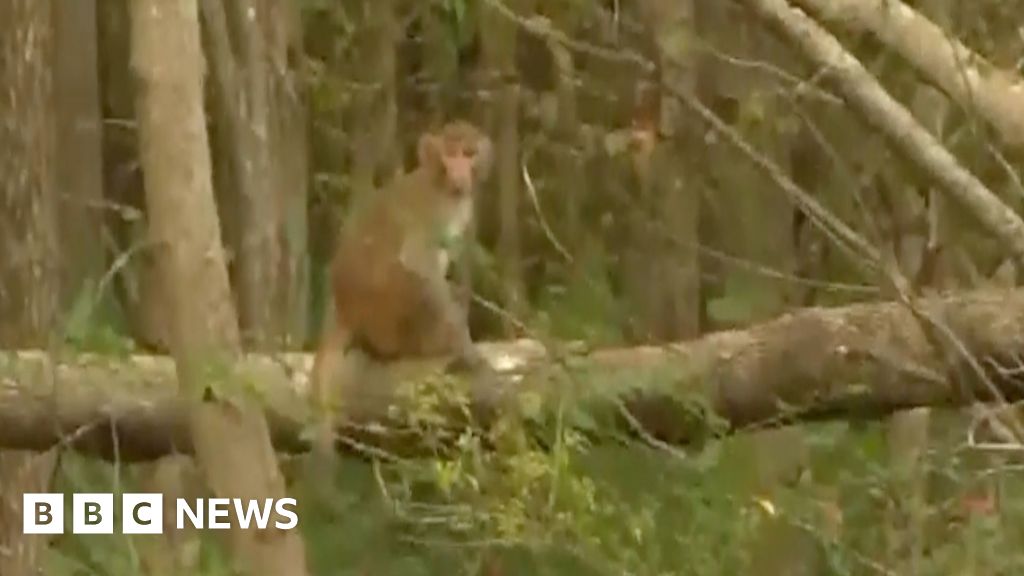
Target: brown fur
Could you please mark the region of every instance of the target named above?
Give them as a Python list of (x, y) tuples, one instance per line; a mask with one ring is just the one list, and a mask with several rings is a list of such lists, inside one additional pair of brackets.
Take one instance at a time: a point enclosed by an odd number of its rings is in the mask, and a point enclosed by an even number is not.
[(465, 316), (445, 278), (452, 242), (464, 233), (471, 217), (475, 184), (490, 170), (491, 141), (470, 123), (454, 122), (435, 132), (422, 135), (418, 149), (419, 165), (411, 172), (401, 175), (354, 213), (341, 235), (331, 269), (331, 284), (336, 314), (326, 323), (324, 337), (317, 352), (312, 375), (315, 397), (326, 403), (333, 365), (350, 348), (359, 348), (376, 359), (388, 361), (406, 357), (454, 355), (471, 360), (478, 358), (471, 342)]

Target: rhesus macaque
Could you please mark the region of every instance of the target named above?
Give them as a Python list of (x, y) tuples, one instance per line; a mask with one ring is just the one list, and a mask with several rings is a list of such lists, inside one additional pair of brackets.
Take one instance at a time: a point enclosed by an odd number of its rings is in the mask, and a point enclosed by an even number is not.
[[(330, 426), (331, 372), (348, 350), (357, 349), (378, 360), (389, 361), (401, 358), (454, 355), (458, 364), (472, 368), (482, 367), (484, 361), (471, 342), (465, 307), (460, 304), (446, 278), (456, 243), (464, 237), (473, 217), (474, 189), (490, 170), (492, 147), (490, 139), (470, 123), (457, 121), (421, 136), (418, 145), (418, 165), (414, 171), (401, 175), (356, 209), (341, 234), (332, 264), (330, 279), (335, 308), (333, 318), (328, 318), (311, 374), (314, 398), (325, 411), (323, 425)], [(333, 429), (321, 431), (320, 443), (333, 436)]]

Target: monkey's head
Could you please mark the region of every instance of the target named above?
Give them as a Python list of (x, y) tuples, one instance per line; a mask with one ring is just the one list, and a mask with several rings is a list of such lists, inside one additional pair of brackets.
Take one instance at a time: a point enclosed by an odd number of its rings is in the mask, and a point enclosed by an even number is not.
[(440, 131), (425, 133), (420, 139), (418, 149), (419, 163), (440, 186), (443, 191), (455, 197), (461, 197), (471, 195), (475, 186), (489, 174), (492, 160), (492, 144), (490, 139), (472, 124), (462, 121), (447, 123)]

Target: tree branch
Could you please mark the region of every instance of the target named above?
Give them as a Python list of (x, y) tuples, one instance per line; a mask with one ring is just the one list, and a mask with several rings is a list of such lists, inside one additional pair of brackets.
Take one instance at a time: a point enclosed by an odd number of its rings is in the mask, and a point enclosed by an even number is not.
[(900, 0), (795, 0), (796, 3), (823, 19), (841, 24), (851, 30), (872, 32), (876, 37), (904, 57), (911, 65), (965, 108), (975, 110), (1011, 145), (1024, 145), (1024, 81), (1014, 72), (997, 68), (918, 12)]
[(824, 76), (834, 81), (845, 99), (864, 120), (884, 134), (900, 152), (934, 179), (944, 192), (976, 218), (994, 236), (1002, 241), (1018, 262), (1024, 263), (1024, 221), (971, 173), (960, 165), (952, 154), (917, 122), (911, 113), (887, 93), (874, 76), (831, 35), (801, 10), (793, 8), (786, 0), (742, 0), (755, 14), (776, 30), (813, 62), (821, 67)]

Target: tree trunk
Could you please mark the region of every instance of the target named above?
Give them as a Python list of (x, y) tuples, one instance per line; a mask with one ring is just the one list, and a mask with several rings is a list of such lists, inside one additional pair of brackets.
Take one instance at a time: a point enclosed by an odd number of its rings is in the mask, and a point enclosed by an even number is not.
[[(541, 343), (529, 341), (479, 346), (500, 372), (512, 373), (493, 382), (502, 391), (484, 390), (477, 403), (483, 415), (476, 423), (486, 426), (495, 412), (501, 413), (507, 395), (520, 390), (531, 395), (530, 405), (570, 414), (579, 409), (589, 430), (608, 429), (616, 440), (623, 431), (636, 433), (634, 422), (642, 423), (647, 435), (677, 444), (719, 433), (797, 421), (838, 417), (876, 418), (917, 406), (956, 406), (977, 400), (994, 401), (997, 393), (1010, 402), (1024, 397), (1020, 373), (1009, 369), (1021, 351), (1019, 336), (1024, 330), (1024, 289), (980, 291), (919, 301), (922, 315), (943, 320), (980, 364), (991, 369), (984, 380), (962, 363), (952, 366), (938, 354), (915, 314), (896, 302), (801, 310), (744, 330), (725, 331), (677, 344), (596, 351), (557, 367), (574, 371), (567, 375), (555, 371)], [(148, 459), (174, 450), (186, 452), (192, 449), (187, 427), (189, 409), (175, 393), (173, 365), (165, 358), (137, 356), (120, 362), (84, 357), (61, 365), (62, 380), (69, 384), (60, 396), (37, 377), (38, 352), (0, 354), (0, 370), (10, 393), (0, 397), (0, 441), (10, 447), (44, 449), (60, 441), (94, 453), (112, 455), (115, 437), (122, 458)], [(433, 382), (446, 365), (445, 358), (432, 361), (406, 362), (375, 369), (370, 377), (338, 392), (349, 400), (334, 421), (347, 424), (340, 431), (368, 444), (380, 443), (400, 451), (417, 449), (416, 434), (390, 434), (377, 425), (418, 406), (419, 396), (408, 392), (409, 381)], [(306, 379), (312, 360), (307, 354), (248, 357), (238, 368), (260, 396), (271, 423), (275, 443), (283, 450), (301, 450), (311, 414)], [(728, 426), (710, 431), (699, 413), (710, 409)], [(240, 441), (220, 457), (236, 463), (234, 453), (246, 445)], [(464, 413), (457, 405), (452, 425), (464, 426)], [(623, 405), (632, 411), (634, 420), (621, 418)], [(453, 389), (451, 401), (458, 402), (462, 391)], [(116, 414), (116, 431), (108, 424)], [(578, 382), (590, 384), (580, 391)]]
[(54, 71), (57, 142), (56, 182), (59, 193), (61, 272), (62, 308), (66, 309), (80, 298), (88, 298), (91, 305), (100, 295), (94, 292), (104, 271), (102, 231), (103, 199), (101, 107), (100, 103), (96, 0), (73, 1), (55, 4), (54, 21), (55, 47)]
[[(493, 179), (498, 198), (494, 204), (498, 230), (496, 255), (503, 292), (503, 303), (506, 314), (503, 322), (505, 335), (512, 335), (517, 319), (522, 320), (527, 304), (523, 277), (520, 229), (520, 205), (521, 189), (519, 135), (519, 86), (516, 79), (516, 64), (515, 60), (518, 25), (488, 3), (481, 8), (479, 22), (486, 84), (490, 90), (490, 100), (487, 107), (488, 127), (494, 142), (495, 159)], [(531, 0), (518, 0), (507, 5), (517, 13), (526, 13), (532, 4)]]
[[(46, 0), (10, 0), (0, 4), (0, 124), (0, 142), (4, 148), (0, 156), (0, 346), (7, 348), (40, 348), (49, 351), (54, 343), (54, 325), (59, 296), (59, 275), (57, 265), (57, 211), (54, 182), (56, 148), (52, 75), (54, 50), (50, 2)], [(22, 494), (47, 491), (55, 462), (55, 452), (35, 453), (0, 451), (0, 574), (7, 576), (28, 576), (40, 573), (45, 536), (31, 536), (22, 534)], [(36, 375), (52, 383), (53, 374), (44, 370)]]
[(351, 141), (352, 187), (357, 201), (372, 193), (379, 184), (390, 179), (401, 166), (400, 145), (397, 138), (397, 73), (396, 52), (400, 29), (394, 0), (360, 0), (357, 4), (362, 10), (362, 22), (356, 36), (356, 60), (350, 63), (353, 75), (359, 82), (355, 89), (353, 112), (353, 137)]
[[(152, 233), (158, 261), (167, 284), (171, 345), (183, 401), (189, 408), (189, 428), (197, 462), (211, 491), (219, 497), (250, 498), (284, 497), (285, 484), (276, 463), (265, 417), (231, 373), (240, 353), (240, 339), (232, 303), (212, 188), (209, 150), (203, 110), (202, 63), (196, 2), (165, 3), (158, 0), (135, 0), (132, 4), (132, 67), (139, 80), (137, 107), (139, 122), (140, 147)], [(307, 574), (301, 541), (295, 532), (244, 530), (235, 525), (229, 534), (235, 565), (247, 574), (274, 576)]]
[[(557, 211), (566, 248), (575, 261), (573, 275), (577, 277), (587, 272), (583, 264), (588, 260), (586, 252), (592, 249), (583, 224), (583, 199), (588, 195), (584, 184), (583, 155), (580, 149), (579, 117), (577, 109), (577, 90), (575, 84), (578, 76), (573, 53), (561, 43), (549, 38), (547, 46), (555, 67), (556, 120), (553, 127), (555, 152), (554, 180), (556, 184), (554, 195), (562, 198)], [(568, 17), (560, 19), (559, 26), (570, 25), (566, 29), (571, 29), (572, 20)]]
[(113, 261), (118, 264), (115, 281), (117, 300), (126, 317), (130, 332), (136, 343), (146, 349), (167, 352), (168, 346), (166, 311), (162, 305), (164, 285), (153, 261), (153, 247), (150, 242), (146, 225), (144, 183), (140, 169), (134, 99), (135, 88), (129, 65), (130, 25), (129, 8), (130, 0), (105, 0), (96, 4), (98, 13), (97, 26), (99, 35), (100, 79), (103, 120), (103, 173), (106, 206), (104, 223), (110, 235), (108, 239)]
[(451, 32), (447, 24), (445, 14), (437, 10), (424, 10), (421, 16), (422, 26), (422, 40), (421, 49), (423, 56), (423, 72), (427, 79), (426, 84), (423, 89), (425, 93), (426, 126), (439, 126), (444, 122), (446, 112), (452, 108), (455, 101), (459, 68), (458, 53), (451, 48)]
[[(663, 342), (696, 336), (699, 332), (700, 308), (698, 246), (698, 223), (700, 211), (700, 185), (698, 179), (688, 176), (697, 163), (689, 164), (700, 138), (695, 123), (687, 121), (677, 99), (670, 93), (651, 87), (640, 93), (638, 115), (633, 128), (652, 140), (648, 148), (639, 140), (634, 151), (640, 192), (640, 196), (633, 210), (631, 265), (632, 303), (640, 318), (632, 337), (645, 342)], [(696, 32), (693, 2), (651, 0), (641, 5), (646, 28), (651, 31), (658, 72), (657, 86), (675, 86), (693, 92), (697, 84), (695, 55), (685, 37)]]
[(282, 316), (280, 337), (288, 348), (301, 348), (309, 337), (310, 275), (308, 204), (309, 200), (309, 149), (307, 101), (301, 67), (304, 51), (302, 21), (298, 4), (290, 0), (275, 0), (266, 11), (266, 24), (271, 31), (268, 39), (271, 92), (271, 129), (277, 202), (281, 212), (280, 253), (276, 313)]
[(216, 118), (220, 126), (229, 173), (221, 180), (229, 188), (222, 191), (224, 220), (238, 218), (225, 223), (228, 241), (234, 256), (235, 284), (243, 342), (267, 350), (280, 335), (285, 320), (277, 307), (280, 282), (282, 212), (279, 207), (275, 166), (273, 160), (270, 61), (263, 25), (269, 18), (265, 4), (249, 0), (234, 1), (212, 0), (201, 2), (213, 72)]
[(281, 260), (282, 209), (279, 205), (272, 143), (271, 78), (269, 68), (267, 40), (263, 28), (268, 22), (267, 3), (254, 0), (239, 0), (228, 4), (235, 8), (230, 14), (239, 38), (238, 47), (242, 91), (236, 93), (242, 112), (243, 131), (237, 150), (243, 154), (242, 173), (235, 176), (239, 178), (240, 222), (238, 253), (238, 290), (239, 318), (243, 340), (263, 349), (270, 349), (282, 335), (284, 319), (277, 307)]

